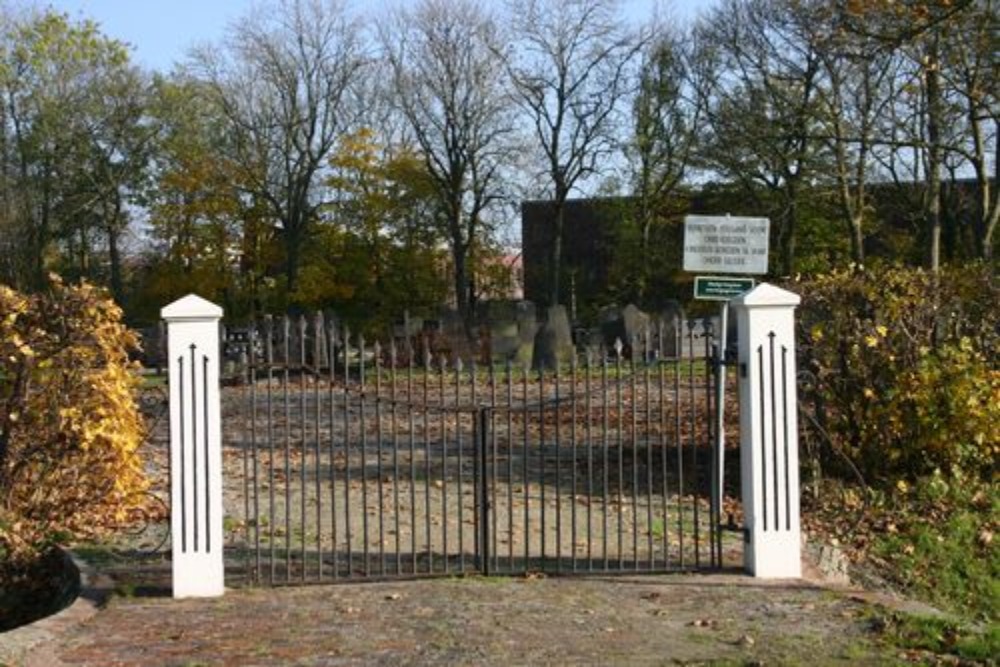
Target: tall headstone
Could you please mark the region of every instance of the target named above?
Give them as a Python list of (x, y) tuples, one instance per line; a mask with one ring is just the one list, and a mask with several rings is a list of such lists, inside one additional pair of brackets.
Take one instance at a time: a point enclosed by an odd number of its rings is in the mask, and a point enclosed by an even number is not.
[(565, 365), (571, 362), (574, 351), (571, 327), (565, 306), (557, 305), (547, 308), (547, 320), (539, 329), (535, 339), (534, 354), (532, 362), (533, 367), (537, 369), (555, 369), (557, 365)]
[(650, 319), (648, 315), (633, 304), (628, 304), (622, 311), (621, 317), (623, 337), (622, 339), (626, 346), (626, 352), (632, 361), (637, 362), (642, 361), (645, 353), (646, 339), (650, 329)]
[(513, 359), (517, 367), (525, 367), (531, 364), (533, 359), (535, 338), (539, 328), (536, 315), (536, 308), (533, 302), (525, 300), (517, 303), (516, 316), (518, 336), (518, 347)]

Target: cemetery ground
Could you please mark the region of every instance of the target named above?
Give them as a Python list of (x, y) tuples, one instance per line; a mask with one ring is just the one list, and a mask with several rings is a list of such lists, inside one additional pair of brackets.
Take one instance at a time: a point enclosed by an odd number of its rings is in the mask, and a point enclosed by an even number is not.
[[(99, 543), (77, 546), (76, 552), (97, 576), (93, 597), (101, 601), (93, 613), (69, 622), (43, 622), (41, 630), (22, 629), (0, 636), (0, 661), (26, 665), (365, 664), (814, 664), (987, 664), (997, 653), (996, 627), (977, 618), (947, 615), (880, 590), (891, 585), (878, 570), (856, 564), (851, 574), (866, 573), (871, 592), (833, 584), (811, 563), (804, 581), (762, 583), (738, 573), (600, 576), (459, 577), (298, 587), (233, 587), (221, 599), (173, 601), (170, 597), (170, 571), (162, 540), (166, 530), (162, 512), (155, 511), (141, 521), (139, 529)], [(850, 556), (852, 546), (843, 542), (844, 507), (806, 516), (813, 544), (838, 541)], [(157, 496), (166, 495), (165, 421), (156, 419), (146, 458)], [(224, 456), (230, 479), (237, 479), (242, 457), (229, 447)], [(809, 558), (829, 569), (829, 552), (808, 548)], [(237, 510), (225, 522), (233, 538), (243, 527)], [(239, 505), (240, 483), (227, 485), (228, 505)], [(852, 521), (850, 528), (871, 534), (887, 528)], [(155, 390), (147, 409), (156, 410)], [(93, 604), (82, 599), (73, 609)]]

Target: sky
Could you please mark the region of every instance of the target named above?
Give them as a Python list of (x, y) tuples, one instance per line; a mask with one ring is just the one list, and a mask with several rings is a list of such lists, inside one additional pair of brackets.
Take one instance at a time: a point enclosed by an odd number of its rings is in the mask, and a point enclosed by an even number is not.
[[(99, 23), (104, 34), (131, 45), (134, 61), (145, 68), (160, 71), (169, 71), (176, 62), (183, 61), (186, 53), (193, 45), (221, 40), (230, 22), (246, 13), (253, 4), (252, 0), (51, 0), (38, 2), (39, 6), (48, 6), (68, 14), (74, 19), (92, 19)], [(715, 3), (716, 0), (674, 0), (665, 4), (675, 16), (685, 20), (695, 17), (701, 9)], [(654, 0), (624, 0), (625, 10), (630, 19), (640, 21), (651, 15), (654, 5), (661, 4)], [(364, 6), (365, 0), (356, 0), (352, 4)]]

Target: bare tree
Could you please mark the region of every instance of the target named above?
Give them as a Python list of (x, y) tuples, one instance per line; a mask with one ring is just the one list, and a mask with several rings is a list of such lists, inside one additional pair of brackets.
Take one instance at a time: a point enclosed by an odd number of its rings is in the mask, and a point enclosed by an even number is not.
[(932, 271), (937, 271), (941, 263), (942, 229), (942, 177), (946, 162), (956, 143), (956, 117), (947, 100), (949, 92), (942, 77), (943, 63), (954, 25), (977, 4), (977, 0), (956, 0), (952, 2), (893, 3), (882, 0), (878, 2), (850, 4), (845, 11), (845, 30), (879, 44), (884, 50), (909, 59), (913, 70), (913, 81), (920, 93), (917, 98), (907, 94), (905, 86), (897, 86), (892, 115), (898, 115), (898, 105), (911, 105), (913, 111), (906, 120), (906, 128), (897, 141), (897, 128), (892, 128), (889, 143), (891, 170), (895, 174), (900, 149), (911, 149), (913, 157), (907, 166), (905, 157), (903, 163), (913, 175), (924, 179), (923, 204), (927, 240), (927, 264)]
[(629, 84), (627, 68), (642, 47), (643, 40), (628, 30), (620, 18), (616, 0), (515, 0), (509, 8), (518, 51), (510, 69), (520, 103), (530, 122), (545, 165), (543, 172), (550, 183), (553, 206), (553, 238), (550, 265), (549, 303), (558, 304), (560, 299), (565, 203), (571, 191), (586, 178), (599, 172), (604, 161), (616, 148), (615, 133), (619, 107)]
[(319, 191), (320, 174), (339, 135), (352, 123), (358, 110), (351, 103), (352, 92), (364, 65), (359, 25), (349, 17), (343, 0), (282, 0), (234, 24), (222, 50), (204, 49), (194, 55), (192, 69), (208, 83), (230, 126), (233, 163), (240, 166), (239, 185), (267, 206), (281, 230), (284, 243), (286, 288), (293, 299), (297, 287), (302, 249), (322, 204)]
[(824, 84), (818, 88), (818, 131), (832, 156), (837, 197), (850, 243), (852, 261), (859, 264), (864, 262), (865, 219), (871, 205), (868, 187), (875, 161), (874, 153), (881, 139), (878, 119), (886, 117), (896, 99), (892, 83), (897, 76), (906, 74), (900, 70), (898, 56), (883, 50), (869, 38), (832, 29), (819, 45), (818, 51), (824, 74)]
[[(992, 261), (997, 226), (1000, 219), (1000, 197), (996, 191), (1000, 168), (1000, 67), (997, 56), (1000, 49), (1000, 8), (995, 0), (984, 0), (973, 4), (955, 20), (942, 49), (942, 83), (951, 93), (964, 117), (962, 139), (951, 150), (973, 169), (976, 199), (972, 223), (976, 252), (985, 260)], [(990, 171), (991, 148), (993, 167)]]
[(658, 25), (653, 32), (658, 36), (644, 48), (639, 74), (638, 90), (632, 108), (633, 134), (626, 151), (631, 165), (636, 217), (640, 235), (640, 260), (637, 296), (641, 302), (645, 298), (651, 274), (651, 233), (658, 214), (679, 188), (690, 166), (696, 149), (702, 102), (690, 88), (689, 45), (680, 34)]
[(744, 184), (751, 193), (760, 184), (778, 198), (777, 240), (780, 253), (780, 271), (787, 275), (794, 272), (799, 209), (804, 188), (815, 174), (821, 156), (813, 136), (817, 95), (821, 71), (814, 26), (823, 24), (812, 5), (784, 0), (726, 0), (696, 28), (700, 65), (705, 71), (699, 78), (708, 124), (707, 166)]
[(392, 71), (392, 96), (408, 123), (433, 181), (437, 197), (439, 221), (446, 236), (451, 254), (454, 289), (458, 308), (470, 336), (475, 285), (469, 255), (482, 245), (488, 232), (488, 209), (501, 198), (499, 174), (509, 148), (508, 140), (513, 132), (511, 101), (505, 81), (505, 42), (493, 17), (471, 0), (424, 0), (412, 10), (397, 10), (380, 28), (380, 39)]

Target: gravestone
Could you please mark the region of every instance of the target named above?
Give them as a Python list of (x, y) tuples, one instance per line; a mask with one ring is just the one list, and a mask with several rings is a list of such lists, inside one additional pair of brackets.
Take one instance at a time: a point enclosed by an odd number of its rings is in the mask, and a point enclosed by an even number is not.
[(682, 339), (684, 332), (685, 313), (679, 302), (672, 300), (667, 302), (660, 316), (661, 323), (658, 328), (660, 332), (660, 357), (665, 358), (676, 358), (681, 356), (682, 348)]
[(537, 370), (546, 369), (551, 370), (556, 368), (557, 364), (569, 364), (572, 359), (574, 352), (570, 323), (565, 306), (557, 305), (548, 308), (546, 321), (539, 329), (535, 337), (534, 353), (532, 361), (533, 368)]
[(648, 315), (633, 304), (628, 304), (622, 311), (621, 318), (623, 336), (622, 341), (625, 346), (625, 357), (634, 362), (641, 362), (646, 355), (647, 337), (650, 330), (650, 319)]
[(534, 352), (535, 337), (538, 331), (538, 325), (536, 315), (536, 308), (533, 302), (525, 300), (518, 302), (516, 309), (516, 318), (518, 337), (517, 349), (512, 360), (518, 367), (526, 367), (532, 363)]
[(621, 310), (613, 307), (604, 308), (601, 313), (601, 331), (604, 345), (607, 350), (613, 350), (616, 346), (616, 342), (620, 341), (622, 346), (622, 354), (624, 359), (639, 362), (650, 354), (648, 336), (651, 332), (650, 319), (649, 315), (633, 304), (629, 304)]
[(518, 325), (516, 321), (507, 320), (498, 322), (490, 322), (490, 353), (493, 361), (504, 361), (514, 358), (517, 354), (520, 344)]

